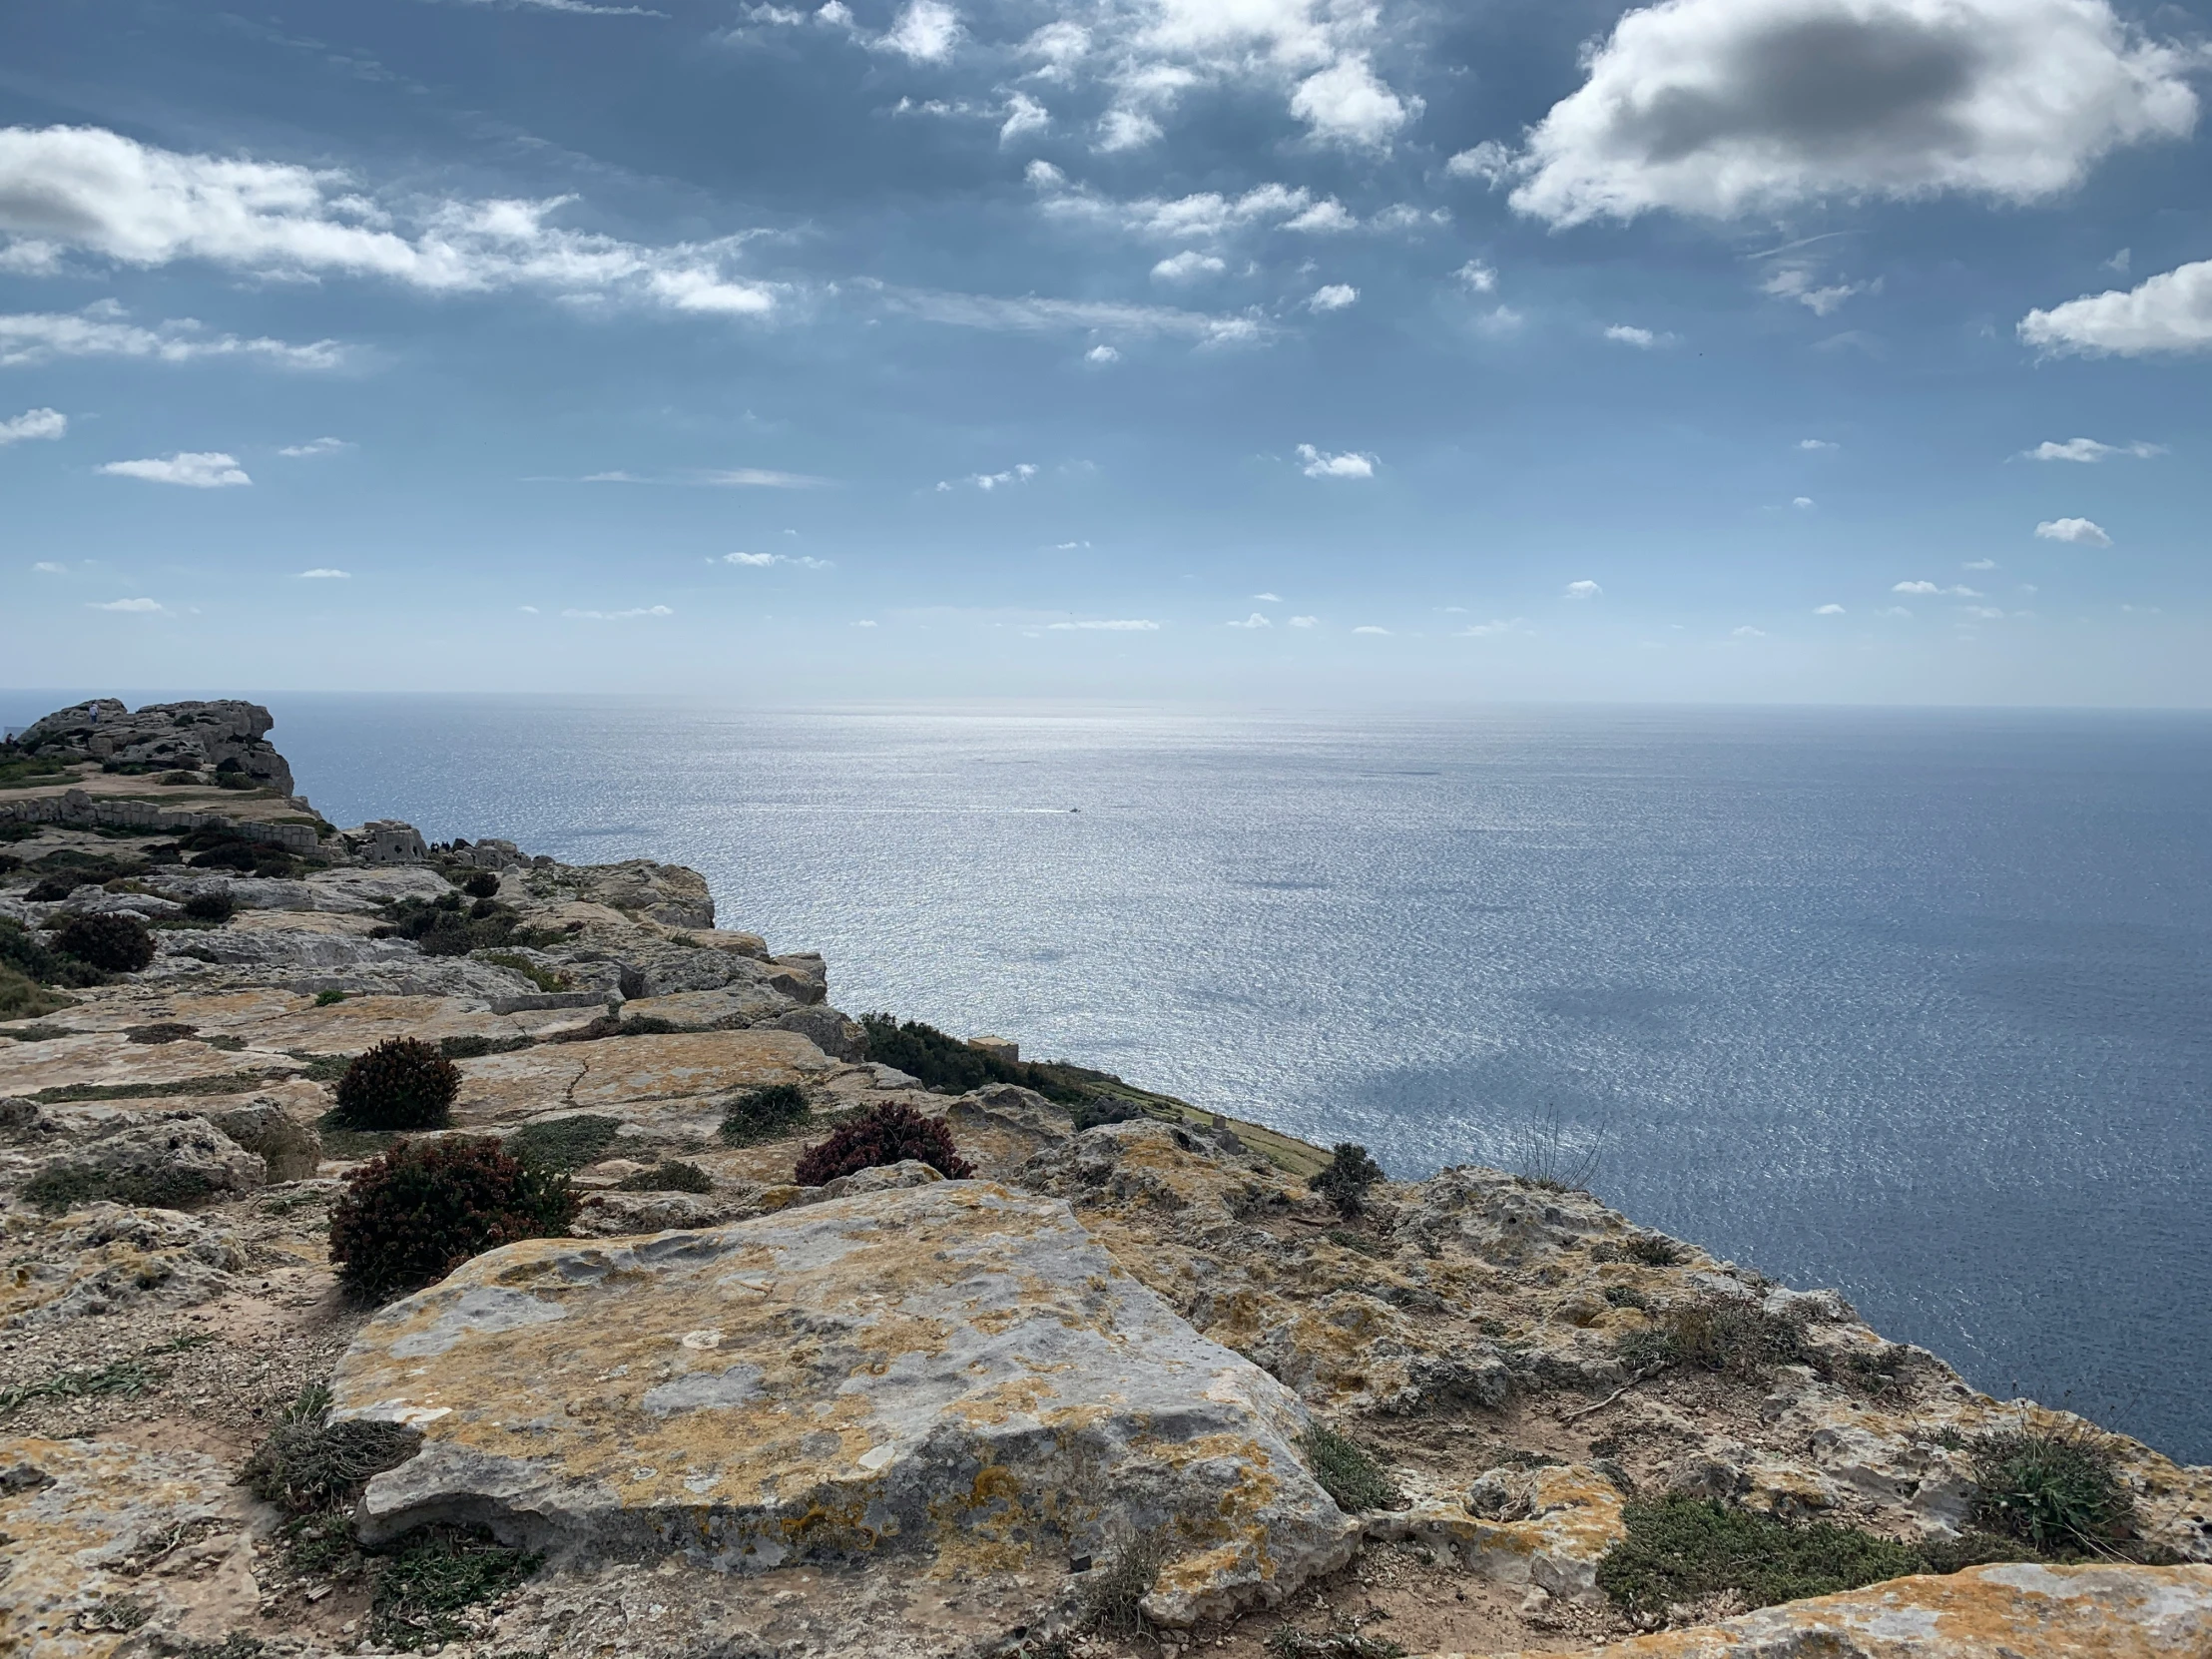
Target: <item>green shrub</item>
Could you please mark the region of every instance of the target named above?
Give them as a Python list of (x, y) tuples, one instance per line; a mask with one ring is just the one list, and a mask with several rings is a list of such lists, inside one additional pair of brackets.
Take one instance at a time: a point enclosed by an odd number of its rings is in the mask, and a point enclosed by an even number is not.
[(215, 777), (215, 784), (219, 789), (238, 791), (251, 791), (260, 787), (254, 779), (242, 772), (227, 772), (219, 770)]
[(72, 999), (45, 989), (10, 963), (0, 960), (0, 1020), (9, 1021), (35, 1018), (73, 1005)]
[(705, 1170), (691, 1163), (675, 1160), (664, 1160), (657, 1167), (637, 1172), (618, 1183), (620, 1190), (651, 1192), (672, 1191), (702, 1194), (714, 1191), (714, 1180)]
[(1309, 1177), (1309, 1188), (1330, 1199), (1343, 1217), (1350, 1219), (1364, 1213), (1367, 1192), (1385, 1176), (1364, 1147), (1354, 1143), (1340, 1143), (1335, 1148), (1331, 1164)]
[(53, 949), (104, 972), (126, 974), (141, 971), (153, 961), (156, 952), (154, 938), (143, 920), (126, 912), (72, 915), (53, 934)]
[(500, 891), (501, 883), (499, 876), (489, 870), (479, 870), (470, 874), (458, 884), (462, 892), (473, 898), (490, 899)]
[(412, 1038), (390, 1038), (351, 1060), (337, 1084), (335, 1120), (342, 1126), (360, 1130), (387, 1131), (441, 1127), (461, 1085), (461, 1073), (435, 1046)]
[(1688, 1259), (1688, 1253), (1672, 1240), (1662, 1235), (1639, 1233), (1621, 1241), (1602, 1241), (1592, 1246), (1588, 1254), (1593, 1262), (1627, 1261), (1654, 1268), (1676, 1265)]
[(1767, 1313), (1755, 1305), (1727, 1302), (1701, 1302), (1669, 1310), (1654, 1325), (1621, 1338), (1616, 1350), (1633, 1371), (1650, 1372), (1681, 1366), (1726, 1375), (1748, 1382), (1763, 1382), (1776, 1365), (1805, 1363), (1816, 1358), (1805, 1348), (1803, 1327), (1785, 1318)]
[(1337, 1505), (1348, 1513), (1391, 1508), (1403, 1501), (1383, 1465), (1362, 1445), (1327, 1425), (1316, 1422), (1301, 1440), (1313, 1474)]
[(915, 1021), (899, 1022), (893, 1015), (878, 1012), (860, 1015), (859, 1022), (867, 1035), (869, 1059), (907, 1073), (930, 1088), (959, 1094), (992, 1082), (1019, 1082), (1020, 1064), (978, 1049), (931, 1026)]
[(203, 1175), (180, 1169), (119, 1171), (84, 1165), (55, 1164), (41, 1171), (22, 1187), (22, 1199), (45, 1212), (60, 1212), (103, 1200), (125, 1205), (180, 1210), (190, 1209), (208, 1201), (216, 1192)]
[(400, 1145), (349, 1175), (345, 1191), (333, 1207), (329, 1227), (329, 1251), (341, 1284), (358, 1297), (380, 1301), (436, 1282), (469, 1258), (518, 1240), (564, 1234), (578, 1207), (565, 1175), (509, 1157), (494, 1139), (451, 1138)]
[(539, 1169), (566, 1172), (594, 1163), (604, 1157), (620, 1131), (620, 1121), (611, 1117), (581, 1114), (528, 1124), (503, 1136), (500, 1145), (510, 1156)]
[(371, 1599), (369, 1632), (377, 1641), (403, 1652), (435, 1647), (481, 1633), (460, 1616), (466, 1609), (502, 1596), (525, 1580), (542, 1563), (542, 1556), (501, 1546), (483, 1529), (433, 1525), (408, 1534), (382, 1562)]
[(236, 913), (238, 905), (228, 889), (213, 889), (193, 894), (184, 901), (184, 914), (191, 919), (219, 923), (228, 922)]
[(512, 951), (486, 950), (479, 953), (479, 959), (517, 973), (542, 991), (553, 992), (569, 989), (571, 982), (566, 975), (533, 962), (528, 958)]
[(322, 1008), (336, 1005), (346, 1000), (348, 993), (340, 989), (326, 989), (316, 993), (312, 1003), (315, 1007)]
[(2134, 1532), (2134, 1503), (2115, 1475), (2113, 1450), (2105, 1440), (2086, 1429), (2033, 1429), (2024, 1427), (1972, 1439), (1968, 1446), (1975, 1482), (1969, 1517), (1975, 1526), (2030, 1543), (2039, 1553), (2103, 1551)]
[(348, 1420), (328, 1422), (329, 1389), (308, 1383), (285, 1410), (276, 1426), (261, 1443), (244, 1466), (240, 1479), (259, 1497), (296, 1516), (350, 1503), (369, 1478), (408, 1459), (420, 1443), (419, 1432), (395, 1423)]
[(528, 1036), (497, 1038), (476, 1034), (464, 1034), (441, 1039), (439, 1047), (448, 1059), (458, 1060), (514, 1051), (534, 1046), (535, 1039)]
[(721, 1139), (730, 1146), (746, 1146), (781, 1137), (805, 1123), (811, 1114), (808, 1099), (801, 1089), (788, 1083), (752, 1090), (729, 1101), (719, 1131)]
[(841, 1176), (910, 1159), (924, 1162), (949, 1179), (971, 1177), (974, 1167), (958, 1155), (950, 1131), (942, 1119), (925, 1117), (909, 1105), (885, 1102), (841, 1122), (825, 1141), (803, 1152), (792, 1177), (800, 1185), (819, 1186)]
[(0, 788), (34, 786), (59, 777), (70, 770), (61, 760), (40, 757), (24, 756), (18, 751), (13, 751), (0, 758)]
[(1710, 1500), (1675, 1493), (1653, 1500), (1631, 1500), (1622, 1512), (1628, 1535), (1609, 1549), (1596, 1568), (1597, 1584), (1630, 1615), (1662, 1615), (1670, 1605), (1693, 1602), (1724, 1592), (1734, 1592), (1749, 1609), (1839, 1592), (1925, 1570), (1924, 1558), (1910, 1546), (1860, 1530), (1824, 1522), (1793, 1525)]

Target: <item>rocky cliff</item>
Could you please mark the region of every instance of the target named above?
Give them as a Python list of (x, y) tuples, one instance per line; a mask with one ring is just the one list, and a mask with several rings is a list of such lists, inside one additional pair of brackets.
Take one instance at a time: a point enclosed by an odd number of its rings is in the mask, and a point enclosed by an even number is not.
[[(1551, 1653), (1914, 1659), (2212, 1654), (2212, 1475), (2039, 1404), (1978, 1394), (1935, 1355), (1886, 1342), (1833, 1293), (1791, 1291), (1540, 1179), (1473, 1167), (1391, 1184), (1322, 1150), (1064, 1068), (1022, 1068), (1005, 1045), (967, 1050), (958, 1094), (869, 1057), (869, 1030), (832, 1007), (824, 960), (718, 924), (704, 881), (677, 865), (568, 866), (495, 838), (430, 846), (406, 825), (327, 826), (294, 794), (264, 709), (94, 703), (47, 718), (0, 769), (0, 1217), (11, 1270), (0, 1303), (0, 1654), (222, 1658), (413, 1649), (476, 1655), (968, 1655)], [(435, 1045), (457, 1070), (457, 1095), (425, 1140), (495, 1139), (581, 1199), (564, 1234), (491, 1247), (415, 1293), (370, 1306), (341, 1295), (329, 1260), (330, 1213), (393, 1137), (334, 1119), (331, 1090), (353, 1057), (395, 1036)], [(901, 1103), (947, 1126), (968, 1174), (894, 1161), (809, 1188), (792, 1180), (800, 1150)], [(83, 917), (149, 940), (143, 965), (98, 966)]]

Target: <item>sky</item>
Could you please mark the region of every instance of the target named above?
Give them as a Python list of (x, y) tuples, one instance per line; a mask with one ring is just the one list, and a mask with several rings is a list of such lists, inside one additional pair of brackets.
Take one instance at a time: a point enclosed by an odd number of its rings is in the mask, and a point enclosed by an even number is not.
[(2117, 7), (2102, 0), (1671, 0), (1651, 6), (1373, 0), (367, 0), (244, 5), (61, 0), (0, 17), (0, 685), (709, 693), (771, 701), (1084, 696), (1316, 702), (1429, 698), (2162, 706), (2212, 705), (2212, 184), (2202, 108), (2212, 63), (2208, 6)]

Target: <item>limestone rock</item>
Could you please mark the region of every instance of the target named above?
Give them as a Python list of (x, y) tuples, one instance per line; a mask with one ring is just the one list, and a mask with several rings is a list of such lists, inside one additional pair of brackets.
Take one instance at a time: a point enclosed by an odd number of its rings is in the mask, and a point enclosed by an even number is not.
[(804, 1034), (832, 1059), (860, 1063), (867, 1058), (867, 1042), (864, 1030), (859, 1024), (836, 1010), (824, 1005), (799, 1008), (784, 1014), (773, 1022), (777, 1028)]
[(27, 750), (60, 756), (73, 755), (148, 769), (244, 772), (258, 784), (290, 796), (295, 788), (287, 763), (266, 739), (275, 722), (267, 707), (235, 700), (147, 705), (132, 713), (117, 699), (102, 698), (49, 714), (25, 730), (17, 740)]
[(101, 1201), (58, 1218), (20, 1212), (8, 1216), (1, 1234), (14, 1267), (0, 1283), (0, 1330), (41, 1326), (92, 1316), (104, 1316), (148, 1302), (173, 1308), (193, 1307), (228, 1293), (248, 1264), (236, 1235), (227, 1228), (173, 1211), (131, 1208)]
[(321, 1160), (321, 1138), (313, 1127), (294, 1122), (277, 1103), (265, 1097), (253, 1100), (247, 1106), (214, 1115), (210, 1120), (228, 1137), (249, 1152), (262, 1156), (268, 1181), (275, 1184), (313, 1178)]
[(1597, 1469), (1582, 1464), (1499, 1469), (1479, 1475), (1462, 1501), (1421, 1493), (1405, 1509), (1367, 1516), (1368, 1536), (1387, 1540), (1411, 1539), (1459, 1556), (1471, 1572), (1508, 1586), (1532, 1586), (1560, 1599), (1600, 1606), (1606, 1600), (1596, 1584), (1595, 1569), (1607, 1550), (1626, 1536), (1621, 1491)]
[(103, 1181), (136, 1185), (149, 1192), (174, 1193), (179, 1205), (217, 1195), (249, 1191), (267, 1184), (267, 1167), (262, 1157), (240, 1146), (202, 1116), (183, 1115), (137, 1124), (48, 1158), (41, 1172), (81, 1170)]
[(747, 1187), (709, 1194), (670, 1192), (609, 1191), (587, 1198), (571, 1230), (582, 1236), (598, 1238), (623, 1238), (655, 1233), (710, 1228), (759, 1212), (757, 1189)]
[(372, 865), (402, 865), (418, 863), (427, 855), (427, 846), (419, 832), (412, 826), (396, 820), (375, 820), (339, 831), (339, 841), (347, 850), (364, 863)]
[(1172, 1556), (1144, 1604), (1153, 1619), (1174, 1626), (1282, 1595), (1348, 1559), (1358, 1529), (1326, 1496), (1293, 1449), (1308, 1420), (1295, 1395), (1247, 1362), (1199, 1337), (1098, 1249), (1062, 1202), (1021, 1197), (987, 1182), (942, 1182), (833, 1201), (725, 1228), (594, 1246), (538, 1240), (492, 1252), (376, 1316), (342, 1359), (333, 1382), (336, 1416), (413, 1423), (425, 1436), (417, 1456), (369, 1483), (358, 1524), (372, 1542), (433, 1516), (474, 1520), (568, 1558), (680, 1552), (709, 1564), (756, 1570), (825, 1560), (896, 1558), (900, 1575), (1022, 1589), (1040, 1617), (1071, 1556), (1106, 1560), (1135, 1538), (1161, 1538)]
[(639, 859), (607, 865), (583, 865), (572, 871), (583, 898), (672, 927), (712, 929), (715, 922), (714, 903), (703, 876), (687, 867)]
[[(2007, 1564), (1974, 1568), (1954, 1575), (1902, 1578), (1844, 1594), (1782, 1604), (1704, 1627), (1643, 1636), (1556, 1659), (2198, 1659), (2212, 1651), (2212, 1567), (2061, 1566)], [(1425, 1659), (1474, 1659), (1473, 1655), (1429, 1655)]]

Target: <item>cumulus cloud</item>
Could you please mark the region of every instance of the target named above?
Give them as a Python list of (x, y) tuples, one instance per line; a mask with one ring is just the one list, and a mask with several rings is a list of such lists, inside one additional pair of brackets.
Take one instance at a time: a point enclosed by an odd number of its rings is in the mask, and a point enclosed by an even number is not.
[(872, 49), (893, 53), (918, 63), (940, 63), (951, 56), (964, 32), (954, 9), (940, 0), (913, 0), (899, 15), (888, 32), (869, 43)]
[(1880, 291), (1881, 280), (1861, 281), (1821, 282), (1816, 267), (1807, 262), (1792, 262), (1773, 266), (1761, 282), (1762, 291), (1774, 297), (1790, 299), (1804, 305), (1817, 316), (1826, 317), (1852, 296)]
[(1511, 178), (1514, 170), (1514, 156), (1507, 146), (1492, 140), (1479, 143), (1450, 157), (1446, 164), (1446, 173), (1453, 177), (1475, 179), (1494, 189)]
[(1575, 600), (1586, 600), (1601, 596), (1603, 591), (1600, 585), (1593, 580), (1583, 579), (1569, 582), (1563, 591), (1563, 597)]
[(1659, 343), (1662, 336), (1649, 329), (1638, 326), (1625, 324), (1614, 324), (1604, 328), (1604, 338), (1643, 349), (1650, 349)]
[(1023, 93), (1015, 92), (1008, 99), (998, 140), (1003, 147), (1028, 134), (1048, 130), (1051, 124), (1049, 112), (1045, 106)]
[(1317, 137), (1355, 147), (1386, 150), (1391, 139), (1424, 107), (1419, 97), (1395, 94), (1378, 78), (1368, 57), (1352, 54), (1300, 82), (1290, 101), (1292, 113), (1307, 122)]
[(1792, 504), (1795, 509), (1808, 510), (1814, 508), (1816, 504), (1813, 498), (1801, 495), (1793, 498)]
[(1283, 223), (1281, 229), (1308, 234), (1330, 235), (1354, 231), (1359, 228), (1359, 221), (1333, 197), (1317, 202)]
[(1121, 355), (1120, 351), (1113, 346), (1101, 343), (1090, 347), (1084, 354), (1084, 360), (1089, 363), (1102, 366), (1118, 361)]
[(149, 328), (120, 320), (128, 313), (108, 301), (80, 313), (0, 313), (0, 366), (30, 365), (67, 357), (129, 357), (176, 363), (218, 357), (245, 357), (293, 368), (328, 369), (343, 361), (343, 348), (330, 339), (296, 345), (270, 338), (246, 338), (207, 331), (195, 318), (168, 320)]
[(665, 617), (676, 613), (667, 605), (654, 605), (647, 607), (638, 607), (615, 611), (604, 611), (572, 608), (563, 610), (561, 614), (564, 618), (586, 620), (607, 621)]
[(1225, 625), (1233, 629), (1252, 630), (1272, 629), (1273, 621), (1263, 613), (1255, 612), (1242, 621), (1233, 620)]
[(1296, 447), (1306, 476), (1317, 478), (1372, 478), (1380, 457), (1361, 452), (1325, 453), (1312, 444), (1302, 443)]
[(1160, 261), (1152, 268), (1151, 275), (1154, 279), (1175, 282), (1189, 281), (1202, 276), (1222, 274), (1226, 269), (1226, 262), (1221, 258), (1188, 250)]
[(1148, 632), (1160, 630), (1161, 624), (1156, 621), (1143, 619), (1124, 620), (1094, 620), (1054, 622), (1047, 625), (1053, 631)]
[(88, 608), (110, 612), (140, 614), (162, 612), (166, 608), (152, 598), (138, 597), (89, 604)]
[(1358, 301), (1361, 293), (1357, 286), (1344, 283), (1324, 284), (1312, 294), (1308, 301), (1309, 308), (1317, 313), (1325, 313), (1350, 307)]
[(2067, 517), (2037, 523), (2034, 533), (2037, 537), (2075, 545), (2107, 548), (2113, 545), (2112, 538), (2102, 527), (2087, 518)]
[(1530, 136), (1512, 206), (1558, 226), (1661, 210), (1724, 219), (1833, 198), (1911, 199), (1950, 191), (2028, 203), (2075, 188), (2098, 159), (2116, 147), (2187, 136), (2198, 113), (2185, 52), (2143, 39), (2102, 0), (1665, 0), (1627, 12), (1588, 57), (1585, 85), (1553, 107)]
[(1470, 260), (1453, 273), (1454, 277), (1473, 292), (1488, 293), (1495, 291), (1497, 281), (1497, 272), (1491, 267), (1480, 261)]
[(62, 438), (68, 427), (67, 416), (51, 408), (37, 407), (13, 417), (0, 420), (0, 447), (27, 440), (50, 440)]
[(2137, 355), (2193, 352), (2212, 346), (2212, 262), (2203, 260), (2151, 277), (2133, 289), (2085, 295), (2047, 310), (2033, 309), (2017, 325), (2018, 336), (2027, 344), (2058, 353)]
[(630, 299), (673, 311), (756, 316), (775, 308), (776, 289), (731, 273), (743, 237), (654, 248), (549, 223), (569, 200), (443, 200), (403, 209), (374, 201), (346, 174), (281, 163), (171, 152), (99, 128), (0, 128), (0, 256), (20, 266), (77, 255), (144, 270), (190, 260), (267, 278), (343, 276), (384, 279), (438, 294), (532, 288), (559, 295)]
[(1894, 584), (1892, 592), (1902, 594), (1925, 596), (1944, 596), (1970, 599), (1984, 597), (1977, 591), (1959, 583), (1945, 587), (1929, 580), (1907, 580)]
[(2022, 452), (2022, 457), (2043, 461), (2062, 461), (2090, 464), (2098, 463), (2110, 456), (2124, 453), (2140, 458), (2151, 458), (2166, 453), (2164, 446), (2139, 441), (2121, 445), (2111, 445), (2086, 437), (2077, 437), (2062, 441), (2046, 440), (2029, 450)]
[(351, 443), (326, 435), (298, 445), (283, 447), (278, 450), (279, 455), (291, 458), (308, 458), (330, 454), (352, 447)]
[(350, 579), (351, 573), (341, 569), (329, 567), (316, 567), (298, 573), (297, 579), (310, 580), (336, 579), (341, 580)]
[(99, 468), (102, 473), (154, 482), (202, 489), (250, 485), (252, 481), (233, 456), (222, 452), (180, 452), (164, 458), (150, 458), (106, 463)]
[(1829, 603), (1818, 606), (1813, 614), (1821, 616), (1838, 616), (1846, 614), (1846, 608), (1838, 603)]

